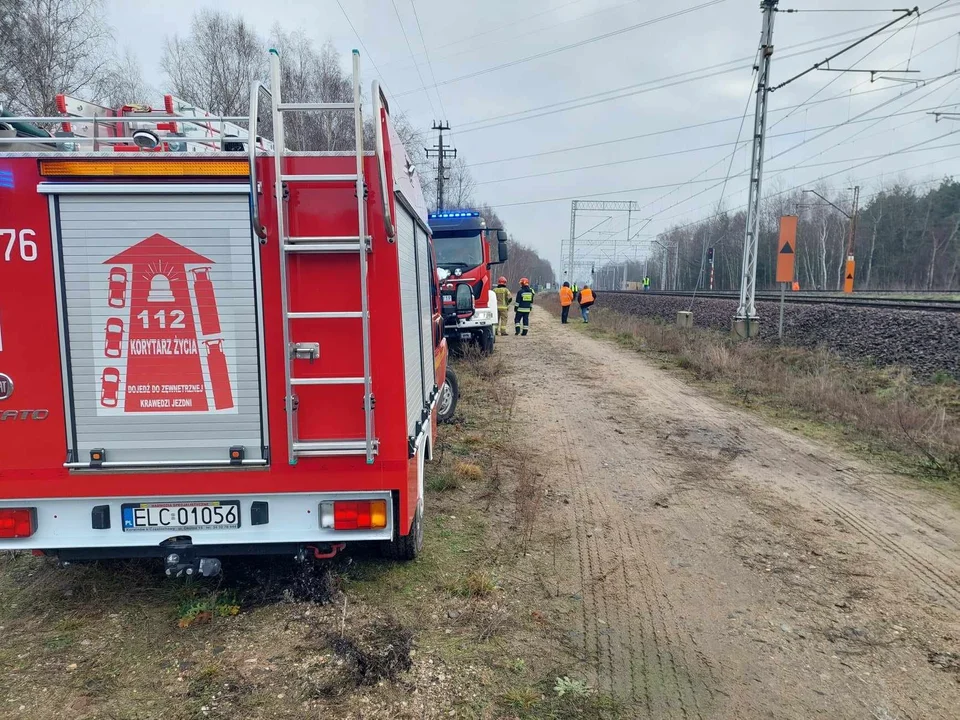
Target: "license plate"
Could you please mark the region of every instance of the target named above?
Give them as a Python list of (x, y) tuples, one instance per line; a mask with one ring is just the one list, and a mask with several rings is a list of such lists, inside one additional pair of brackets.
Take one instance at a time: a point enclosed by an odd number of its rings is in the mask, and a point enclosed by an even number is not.
[(122, 531), (175, 531), (217, 529), (235, 529), (240, 527), (240, 516), (239, 503), (235, 501), (211, 501), (207, 502), (186, 502), (123, 504), (122, 509)]

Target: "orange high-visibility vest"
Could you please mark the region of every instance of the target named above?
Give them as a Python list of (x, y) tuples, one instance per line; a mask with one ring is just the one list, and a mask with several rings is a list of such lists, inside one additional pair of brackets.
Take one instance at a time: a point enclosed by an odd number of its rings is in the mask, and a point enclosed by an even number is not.
[(569, 306), (572, 304), (574, 297), (574, 293), (570, 287), (561, 287), (559, 293), (561, 306)]
[(796, 292), (800, 290), (800, 286), (799, 282), (795, 280), (792, 285), (792, 290)]
[(594, 298), (593, 291), (589, 288), (585, 288), (580, 291), (580, 299), (579, 301), (581, 305), (594, 302)]

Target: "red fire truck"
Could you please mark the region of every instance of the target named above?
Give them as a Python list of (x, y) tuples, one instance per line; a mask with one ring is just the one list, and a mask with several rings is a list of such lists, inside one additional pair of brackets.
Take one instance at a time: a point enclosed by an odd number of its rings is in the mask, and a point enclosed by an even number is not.
[(429, 218), (434, 240), (445, 306), (456, 307), (456, 290), (462, 285), (467, 285), (474, 297), (475, 309), (467, 318), (448, 311), (446, 329), (448, 338), (453, 342), (474, 341), (486, 354), (493, 351), (498, 320), (497, 303), (490, 267), (507, 261), (508, 256), (507, 235), (502, 229), (488, 228), (480, 212), (473, 210), (447, 210), (430, 213)]
[[(410, 159), (391, 124), (388, 107), (376, 81), (372, 89), (374, 149), (365, 151), (358, 54), (353, 55), (353, 103), (285, 103), (280, 96), (280, 57), (271, 51), (271, 91), (258, 83), (252, 88), (250, 118), (211, 118), (168, 100), (164, 112), (130, 106), (117, 112), (56, 118), (0, 118), (0, 550), (31, 550), (72, 562), (102, 558), (163, 557), (169, 576), (217, 574), (221, 556), (259, 552), (328, 559), (350, 542), (375, 542), (396, 559), (413, 559), (422, 547), (424, 460), (431, 458), (438, 419), (453, 414), (457, 380), (448, 366), (440, 294), (426, 206)], [(286, 151), (283, 120), (291, 113), (353, 113), (356, 148), (342, 152)], [(270, 96), (273, 144), (258, 137), (260, 100)], [(70, 123), (54, 136), (35, 129), (52, 120)], [(462, 292), (459, 311), (469, 316), (472, 297)]]

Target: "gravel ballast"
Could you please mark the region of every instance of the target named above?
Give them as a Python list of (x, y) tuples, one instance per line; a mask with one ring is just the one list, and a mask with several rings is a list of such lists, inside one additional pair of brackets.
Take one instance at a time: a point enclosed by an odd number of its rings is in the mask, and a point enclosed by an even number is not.
[[(887, 307), (850, 307), (828, 304), (786, 303), (784, 313), (784, 342), (806, 348), (825, 347), (846, 358), (873, 361), (879, 365), (902, 365), (910, 368), (923, 379), (943, 370), (960, 379), (960, 313), (894, 309)], [(692, 301), (689, 297), (657, 295), (601, 293), (596, 304), (624, 314), (656, 317), (671, 323), (676, 322), (676, 313), (681, 310), (692, 310), (696, 327), (730, 331), (738, 303), (735, 299), (698, 297)], [(776, 342), (779, 302), (759, 301), (756, 306), (760, 317), (760, 336), (762, 340)]]

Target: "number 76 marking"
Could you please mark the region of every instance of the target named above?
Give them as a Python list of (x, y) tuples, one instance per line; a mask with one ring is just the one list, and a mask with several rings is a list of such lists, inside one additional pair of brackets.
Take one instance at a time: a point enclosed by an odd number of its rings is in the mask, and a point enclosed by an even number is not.
[(14, 229), (0, 229), (0, 236), (7, 236), (3, 258), (5, 262), (11, 262), (13, 258), (14, 245), (18, 245), (20, 259), (27, 262), (32, 262), (36, 260), (38, 256), (38, 248), (36, 242), (30, 238), (35, 237), (36, 233), (30, 229), (21, 229), (19, 232)]

